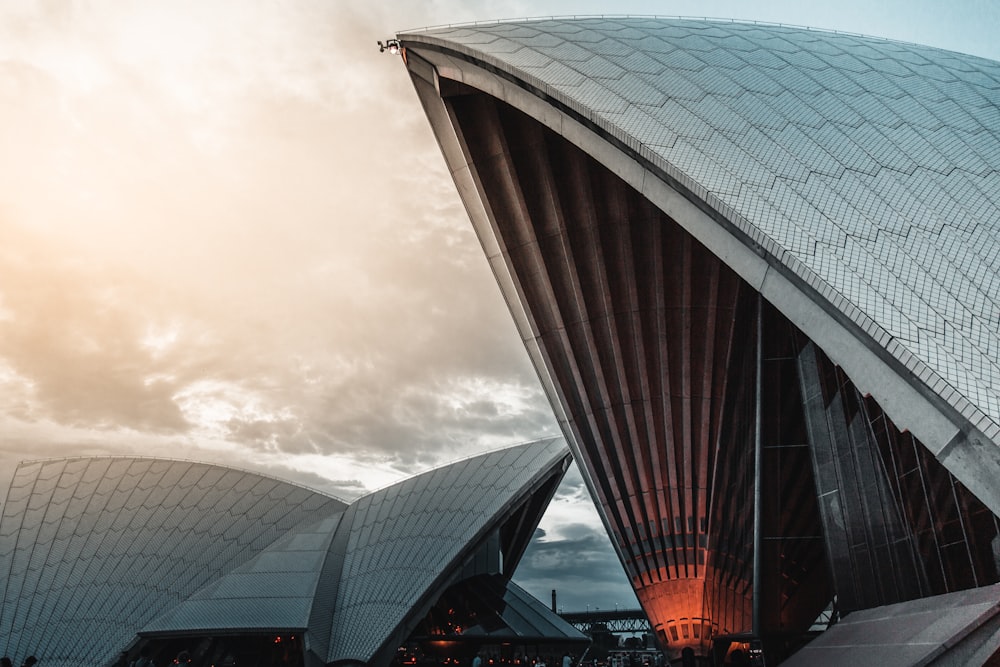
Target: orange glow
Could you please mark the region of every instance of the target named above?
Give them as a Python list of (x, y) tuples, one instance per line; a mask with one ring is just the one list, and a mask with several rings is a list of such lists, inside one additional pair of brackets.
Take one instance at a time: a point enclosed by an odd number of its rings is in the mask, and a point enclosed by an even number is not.
[(706, 602), (706, 589), (714, 583), (703, 577), (672, 579), (644, 585), (637, 588), (637, 595), (653, 626), (667, 645), (671, 654), (678, 653), (687, 646), (704, 655), (710, 653), (712, 636), (720, 633), (739, 632), (749, 629), (750, 611), (750, 598), (738, 598), (731, 609), (713, 611)]

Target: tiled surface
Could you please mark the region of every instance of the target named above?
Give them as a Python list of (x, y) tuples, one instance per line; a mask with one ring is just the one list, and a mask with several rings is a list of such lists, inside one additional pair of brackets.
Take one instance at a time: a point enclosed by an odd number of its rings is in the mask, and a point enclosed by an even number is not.
[(564, 441), (560, 438), (494, 452), (417, 476), (356, 501), (357, 512), (352, 525), (341, 577), (341, 584), (331, 636), (329, 661), (345, 659), (367, 661), (427, 590), (474, 537), (491, 527), (502, 517), (502, 510), (524, 494), (534, 480), (569, 455)]
[(80, 458), (23, 463), (16, 471), (0, 520), (0, 580), (3, 584), (0, 611), (0, 653), (13, 656), (37, 655), (48, 664), (102, 664), (118, 650), (128, 645), (143, 624), (212, 581), (239, 567), (305, 519), (344, 508), (341, 502), (294, 485), (250, 473), (199, 463), (129, 458)]
[(209, 584), (141, 628), (146, 632), (235, 629), (251, 627), (258, 628), (306, 628), (321, 571), (326, 559), (330, 543), (343, 515), (338, 511), (298, 526), (248, 562)]
[[(361, 498), (351, 507), (325, 495), (260, 475), (206, 464), (139, 458), (81, 458), (25, 462), (18, 466), (0, 518), (0, 654), (22, 656), (33, 653), (52, 666), (107, 663), (140, 632), (202, 631), (309, 627), (317, 603), (334, 607), (321, 615), (333, 621), (322, 630), (331, 654), (367, 661), (413, 612), (413, 606), (438, 579), (451, 571), (476, 537), (493, 529), (535, 490), (535, 485), (563, 473), (570, 454), (562, 439), (550, 439), (477, 456), (414, 477)], [(346, 552), (336, 551), (334, 542), (346, 540)], [(529, 531), (539, 517), (529, 517), (525, 523)]]
[[(946, 664), (960, 664), (950, 652), (959, 653), (967, 647), (962, 643), (973, 629), (982, 626), (996, 629), (999, 606), (997, 600), (1000, 584), (976, 589), (915, 600), (852, 613), (808, 644), (785, 663), (790, 667), (831, 667), (848, 664), (876, 664), (887, 667), (930, 664), (932, 660), (945, 654), (952, 661), (942, 660)], [(966, 644), (976, 644), (973, 639)]]
[(518, 77), (564, 103), (671, 174), (782, 261), (878, 341), (990, 437), (1000, 441), (1000, 71), (1000, 63), (926, 47), (859, 36), (749, 23), (647, 18), (545, 19), (541, 20), (436, 29), (399, 36), (406, 42), (432, 44), (465, 54)]

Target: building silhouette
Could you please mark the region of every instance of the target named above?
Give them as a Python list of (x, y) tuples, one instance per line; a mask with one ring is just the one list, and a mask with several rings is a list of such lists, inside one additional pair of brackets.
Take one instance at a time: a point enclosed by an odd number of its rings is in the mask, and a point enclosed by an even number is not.
[(998, 581), (1000, 481), (1000, 64), (980, 58), (882, 39), (781, 26), (706, 20), (601, 17), (450, 26), (399, 34), (403, 59), (514, 320), (641, 604), (673, 659), (688, 647), (704, 657), (734, 641), (762, 641), (771, 665), (796, 650), (825, 609), (828, 617), (991, 585)]

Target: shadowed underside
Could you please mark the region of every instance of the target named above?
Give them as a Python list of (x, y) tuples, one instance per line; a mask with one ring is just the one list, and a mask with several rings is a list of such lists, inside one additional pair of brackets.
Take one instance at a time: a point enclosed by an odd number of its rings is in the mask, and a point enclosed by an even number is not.
[[(742, 281), (650, 204), (576, 148), (509, 107), (480, 94), (452, 97), (452, 108), (503, 238), (510, 249), (510, 260), (539, 331), (555, 381), (569, 408), (571, 426), (586, 468), (591, 471), (600, 502), (605, 507), (630, 577), (646, 610), (669, 609), (670, 621), (700, 624), (703, 615), (709, 512), (719, 435), (736, 334), (736, 304)], [(729, 608), (738, 617), (750, 609), (738, 603)], [(747, 559), (736, 557), (726, 561), (738, 566)], [(742, 599), (745, 585), (734, 591)]]
[[(749, 631), (752, 626), (753, 433), (757, 296), (743, 280), (644, 198), (575, 147), (518, 112), (481, 94), (455, 95), (449, 101), (503, 239), (524, 300), (532, 314), (553, 380), (569, 409), (569, 425), (641, 603), (666, 641), (678, 646), (704, 644), (713, 635)], [(796, 620), (807, 625), (829, 601), (821, 543), (786, 543), (777, 561), (811, 572), (813, 586), (806, 591), (782, 590), (786, 605), (807, 607)], [(775, 532), (785, 537), (794, 530), (819, 531), (819, 520), (807, 457), (791, 469), (785, 456), (786, 468), (807, 474), (780, 480), (793, 513)], [(796, 572), (773, 572), (775, 582), (799, 580)]]

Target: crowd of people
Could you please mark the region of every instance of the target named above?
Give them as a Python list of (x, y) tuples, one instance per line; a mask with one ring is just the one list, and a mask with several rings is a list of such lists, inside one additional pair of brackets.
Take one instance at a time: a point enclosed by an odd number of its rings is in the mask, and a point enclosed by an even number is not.
[[(140, 651), (139, 655), (133, 660), (129, 661), (127, 652), (122, 652), (118, 660), (113, 667), (157, 667), (155, 663), (150, 656), (150, 652), (148, 647), (143, 647)], [(192, 661), (192, 657), (189, 651), (185, 650), (179, 653), (173, 661), (166, 663), (171, 666), (176, 665), (183, 667), (189, 665)]]
[(506, 659), (491, 655), (487, 656), (482, 653), (477, 653), (472, 660), (472, 667), (496, 667), (500, 665), (513, 665), (517, 667), (574, 667), (576, 660), (572, 655), (567, 652), (557, 659), (550, 655), (536, 655), (530, 658), (527, 654)]
[[(129, 661), (127, 652), (123, 652), (113, 667), (156, 667), (155, 663), (149, 658), (148, 650), (144, 648), (136, 659)], [(184, 666), (191, 662), (191, 654), (187, 651), (181, 651), (173, 661), (168, 664)], [(39, 660), (33, 655), (29, 655), (23, 662), (21, 667), (33, 667), (39, 664)], [(6, 655), (0, 658), (0, 667), (14, 667), (12, 659)]]

